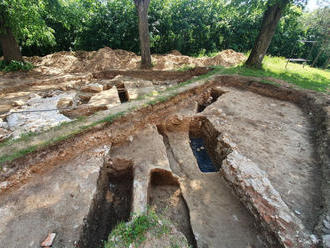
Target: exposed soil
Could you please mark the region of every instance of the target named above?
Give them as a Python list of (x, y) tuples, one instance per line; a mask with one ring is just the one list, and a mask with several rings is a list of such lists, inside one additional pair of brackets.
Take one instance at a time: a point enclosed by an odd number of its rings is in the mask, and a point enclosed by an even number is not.
[[(103, 247), (103, 241), (106, 241), (111, 230), (118, 224), (123, 221), (128, 221), (130, 217), (131, 211), (133, 180), (133, 170), (129, 163), (125, 163), (118, 161), (115, 163), (122, 163), (119, 165), (117, 164), (105, 165), (102, 169), (98, 180), (97, 193), (94, 197), (93, 204), (91, 207), (86, 223), (83, 230), (83, 233), (79, 241), (79, 247), (85, 248), (94, 247)], [(116, 168), (115, 172), (112, 168)]]
[(177, 179), (172, 176), (171, 173), (164, 171), (155, 171), (157, 172), (152, 172), (150, 186), (148, 195), (149, 197), (148, 203), (152, 209), (153, 209), (159, 214), (166, 217), (168, 219), (174, 224), (177, 230), (183, 233), (192, 247), (196, 248), (197, 244), (191, 227), (190, 221), (189, 210), (181, 192), (180, 185)]
[[(52, 74), (62, 72), (70, 73), (103, 71), (116, 69), (131, 70), (138, 69), (140, 65), (140, 57), (135, 54), (134, 53), (122, 50), (114, 50), (108, 47), (105, 47), (97, 51), (87, 52), (83, 51), (73, 52), (60, 52), (45, 56), (46, 57), (27, 57), (26, 60), (33, 63), (38, 67), (35, 71), (39, 72)], [(216, 65), (231, 66), (239, 63), (246, 59), (244, 55), (231, 50), (224, 50), (214, 57), (194, 58), (177, 54), (153, 55), (152, 58), (155, 70), (176, 70), (183, 66), (207, 66)]]
[[(301, 91), (257, 83), (253, 79), (233, 76), (220, 76), (199, 87), (193, 87), (166, 102), (131, 113), (109, 125), (101, 125), (92, 130), (48, 148), (34, 153), (6, 165), (11, 172), (1, 172), (1, 177), (9, 186), (0, 193), (0, 217), (3, 221), (0, 233), (0, 243), (10, 247), (36, 247), (48, 232), (56, 232), (60, 248), (79, 240), (83, 248), (100, 244), (119, 220), (129, 221), (129, 212), (141, 213), (147, 209), (148, 203), (167, 216), (194, 247), (233, 247), (237, 248), (256, 247), (313, 247), (310, 234), (320, 234), (317, 226), (327, 215), (327, 190), (324, 183), (327, 154), (325, 134), (327, 96), (308, 93)], [(209, 156), (220, 172), (201, 173), (189, 142), (191, 137), (202, 138)], [(236, 185), (224, 167), (240, 165), (241, 161), (254, 164), (259, 177), (246, 176)], [(68, 188), (73, 188), (73, 184), (78, 189), (71, 194), (79, 196), (79, 208), (72, 214), (76, 201), (70, 201)], [(106, 149), (87, 152), (91, 147), (112, 146), (110, 152)], [(116, 75), (103, 73), (102, 79), (116, 80)], [(291, 239), (292, 230), (307, 240)], [(81, 58), (99, 58), (96, 51), (93, 55), (81, 54)], [(250, 197), (244, 197), (244, 192), (238, 192), (246, 185)], [(36, 224), (47, 228), (30, 231)], [(277, 206), (285, 208), (285, 217)], [(291, 245), (283, 237), (296, 241)], [(43, 219), (45, 208), (49, 217)], [(283, 220), (287, 220), (287, 226), (281, 226)], [(81, 173), (90, 180), (80, 178)], [(72, 64), (77, 62), (72, 54)], [(134, 58), (133, 54), (126, 54), (127, 57)], [(32, 195), (34, 200), (26, 200)], [(33, 211), (27, 211), (33, 205)]]

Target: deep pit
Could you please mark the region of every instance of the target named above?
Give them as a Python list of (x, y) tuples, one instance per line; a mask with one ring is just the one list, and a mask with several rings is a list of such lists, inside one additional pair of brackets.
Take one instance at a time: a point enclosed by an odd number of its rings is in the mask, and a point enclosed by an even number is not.
[(212, 89), (208, 90), (206, 96), (203, 97), (202, 101), (200, 101), (197, 108), (197, 112), (199, 113), (204, 111), (206, 107), (217, 101), (218, 98), (226, 92), (218, 88), (210, 88)]
[(213, 163), (205, 147), (205, 142), (203, 138), (194, 137), (190, 136), (190, 144), (195, 157), (197, 161), (199, 167), (201, 171), (202, 172), (206, 173), (207, 172), (216, 172), (220, 169), (217, 169), (215, 165)]
[(190, 145), (199, 167), (202, 172), (216, 172), (220, 170), (223, 161), (226, 157), (231, 151), (230, 146), (222, 141), (220, 134), (207, 119), (202, 117), (198, 117), (193, 119), (190, 124), (189, 131)]
[(130, 98), (127, 90), (124, 83), (120, 83), (122, 84), (117, 84), (116, 86), (118, 93), (119, 98), (121, 103), (123, 103), (128, 102)]
[(148, 196), (148, 203), (151, 208), (155, 210), (158, 214), (163, 216), (171, 221), (178, 230), (184, 234), (189, 243), (193, 248), (197, 248), (197, 244), (191, 227), (190, 221), (189, 210), (181, 192), (180, 185), (178, 179), (173, 176), (171, 172), (168, 171), (155, 169), (151, 173), (151, 177)]
[(103, 241), (107, 240), (108, 236), (113, 228), (120, 222), (126, 222), (129, 220), (131, 212), (133, 181), (133, 172), (131, 164), (127, 161), (118, 161), (112, 162), (110, 159), (102, 169), (97, 184), (98, 184), (96, 196), (93, 201), (94, 202), (87, 219), (86, 225), (84, 227), (82, 236), (79, 243), (79, 247), (85, 248), (96, 247), (103, 247)]

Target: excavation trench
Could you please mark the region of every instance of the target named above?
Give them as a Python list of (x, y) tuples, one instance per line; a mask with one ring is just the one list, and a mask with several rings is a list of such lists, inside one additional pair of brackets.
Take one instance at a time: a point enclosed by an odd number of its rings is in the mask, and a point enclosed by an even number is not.
[(214, 127), (207, 118), (203, 117), (199, 117), (192, 119), (189, 128), (189, 133), (190, 145), (194, 155), (197, 161), (199, 168), (202, 172), (216, 172), (220, 170), (223, 161), (232, 150), (229, 145), (222, 141), (221, 135)]
[[(233, 112), (233, 106), (241, 102), (243, 92), (253, 100), (261, 100), (252, 94), (264, 97), (260, 106), (270, 107), (269, 99), (275, 99), (299, 105), (303, 109), (302, 114), (312, 115), (313, 128), (319, 128), (319, 132), (310, 134), (315, 138), (315, 152), (323, 161), (327, 159), (326, 150), (326, 143), (318, 140), (324, 140), (326, 127), (323, 107), (313, 99), (298, 91), (250, 82), (246, 79), (238, 79), (234, 77), (225, 76), (197, 88), (182, 93), (168, 101), (132, 113), (110, 124), (99, 126), (91, 131), (87, 131), (65, 141), (26, 156), (11, 163), (9, 168), (20, 169), (34, 165), (34, 172), (31, 177), (44, 173), (49, 167), (59, 165), (92, 147), (112, 143), (118, 145), (125, 143), (131, 135), (138, 133), (145, 128), (147, 124), (161, 125), (163, 120), (196, 102), (199, 104), (197, 117), (192, 117), (188, 127), (184, 131), (191, 143), (188, 147), (193, 153), (202, 172), (215, 172), (221, 170), (224, 161), (232, 151), (231, 147), (225, 142), (221, 128), (214, 128), (216, 121), (221, 120), (219, 116), (209, 118), (205, 117), (214, 113), (211, 105), (219, 103), (218, 98), (227, 97), (227, 90), (232, 90), (234, 98), (228, 100), (224, 109), (233, 121), (227, 125), (228, 129), (239, 124), (239, 121), (246, 121), (245, 126), (239, 127), (229, 135), (237, 137), (236, 142), (240, 150), (252, 156), (248, 159), (257, 160), (269, 177), (273, 176), (274, 184), (282, 197), (289, 199), (295, 195), (286, 195), (287, 189), (282, 191), (278, 181), (284, 178), (275, 173), (276, 168), (267, 168), (268, 164), (258, 160), (261, 154), (267, 155), (272, 148), (274, 153), (281, 154), (274, 147), (275, 142), (264, 144), (270, 146), (262, 150), (265, 147), (254, 147), (244, 140), (243, 134), (249, 135), (247, 128), (254, 128), (255, 132), (269, 127), (268, 132), (274, 131), (277, 127), (271, 120), (265, 124), (262, 116), (261, 120), (253, 121), (249, 120), (246, 115), (237, 119), (241, 108)], [(99, 247), (117, 223), (121, 221), (128, 221), (130, 216), (132, 200), (133, 175), (132, 164), (127, 161), (112, 161), (112, 164), (107, 161), (101, 170), (97, 185), (97, 191), (87, 217), (79, 243), (80, 247)], [(172, 221), (178, 230), (185, 234), (186, 238), (192, 246), (196, 248), (196, 241), (192, 230), (191, 213), (188, 208), (190, 203), (184, 199), (178, 180), (168, 172), (160, 171), (152, 171), (149, 189), (149, 204)], [(170, 162), (172, 171), (179, 176), (185, 174), (174, 147), (170, 147), (173, 138), (166, 136), (166, 130), (159, 133), (163, 135), (168, 158)], [(282, 125), (287, 124), (282, 120), (294, 107), (277, 102), (277, 107), (270, 116), (281, 116), (278, 121)], [(220, 177), (221, 173), (201, 173), (207, 183)], [(246, 208), (246, 202), (252, 201), (242, 192), (237, 192)], [(192, 178), (196, 180), (191, 184), (195, 187), (203, 187), (198, 184), (199, 178)], [(297, 201), (291, 207), (292, 212), (297, 206), (302, 205)], [(295, 125), (291, 128), (297, 133), (301, 127)], [(319, 197), (315, 197), (315, 204), (309, 204), (313, 207), (319, 203)], [(226, 95), (224, 90), (215, 90), (215, 86), (226, 88)], [(268, 163), (273, 162), (273, 157), (266, 157)], [(255, 212), (255, 220), (260, 221), (260, 216)], [(311, 215), (310, 219), (317, 218), (315, 211)], [(287, 108), (287, 112), (281, 113), (275, 112)], [(264, 108), (256, 108), (255, 115)], [(287, 143), (283, 142), (276, 145), (280, 147)], [(125, 101), (125, 89), (121, 100)], [(2, 178), (9, 178), (3, 172)], [(303, 119), (297, 114), (298, 121)], [(231, 187), (240, 188), (238, 184)], [(248, 152), (257, 150), (255, 154)], [(17, 192), (13, 189), (9, 194)], [(0, 241), (7, 238), (0, 237)], [(306, 174), (309, 168), (305, 167)], [(30, 183), (27, 178), (24, 182)], [(308, 125), (304, 122), (301, 126)], [(247, 137), (253, 141), (253, 137)], [(231, 235), (235, 236), (234, 230)], [(288, 176), (284, 179), (290, 180)], [(327, 193), (326, 184), (324, 188)]]
[(146, 80), (152, 80), (163, 81), (174, 80), (178, 82), (183, 82), (188, 80), (195, 76), (203, 75), (212, 70), (212, 69), (204, 67), (197, 67), (195, 68), (185, 72), (179, 71), (174, 71), (140, 70), (136, 71), (132, 70), (110, 70), (101, 72), (93, 73), (93, 77), (99, 79), (101, 78), (112, 79), (119, 75), (127, 76), (135, 78), (138, 78)]
[(217, 101), (218, 98), (226, 92), (218, 88), (214, 87), (213, 87), (207, 91), (207, 92), (203, 94), (203, 96), (199, 102), (198, 104), (197, 111), (199, 113), (204, 111), (206, 107)]
[(124, 83), (119, 83), (121, 84), (117, 84), (116, 86), (118, 93), (119, 98), (121, 103), (123, 103), (128, 102), (130, 98), (127, 90)]
[(181, 192), (180, 185), (178, 178), (174, 177), (171, 172), (164, 170), (156, 169), (151, 172), (151, 179), (148, 192), (148, 203), (150, 207), (156, 211), (156, 213), (165, 217), (172, 222), (178, 231), (182, 232), (185, 236), (190, 245), (194, 248), (196, 248), (197, 244), (191, 227), (190, 220), (189, 210)]
[(119, 160), (114, 162), (109, 160), (101, 170), (97, 184), (97, 193), (93, 200), (93, 203), (90, 209), (79, 243), (79, 247), (85, 248), (96, 247), (103, 247), (103, 241), (107, 240), (108, 236), (113, 228), (120, 222), (129, 220), (131, 211), (133, 182), (133, 170), (129, 161)]

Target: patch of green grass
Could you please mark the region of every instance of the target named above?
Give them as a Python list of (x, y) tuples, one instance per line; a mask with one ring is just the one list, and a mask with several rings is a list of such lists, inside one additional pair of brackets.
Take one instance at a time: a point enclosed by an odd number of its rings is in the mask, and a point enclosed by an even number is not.
[(197, 77), (184, 82), (178, 84), (174, 86), (168, 88), (164, 91), (173, 91), (178, 89), (184, 86), (188, 85), (192, 83), (200, 80), (205, 79), (212, 76), (216, 74), (222, 73), (224, 68), (225, 67), (213, 67), (213, 69), (207, 73), (205, 74), (203, 74)]
[(30, 146), (30, 147), (23, 149), (11, 154), (2, 156), (0, 158), (0, 169), (2, 169), (2, 168), (1, 164), (5, 163), (26, 155), (37, 150), (38, 146)]
[(8, 63), (2, 60), (1, 62), (0, 60), (0, 71), (8, 72), (17, 71), (28, 71), (34, 68), (34, 67), (31, 63), (27, 62), (17, 61), (14, 60)]
[(132, 221), (127, 223), (123, 222), (117, 225), (115, 229), (113, 229), (109, 236), (107, 241), (104, 244), (104, 248), (129, 247), (133, 244), (137, 247), (144, 241), (146, 240), (146, 233), (150, 231), (153, 235), (160, 236), (169, 233), (171, 229), (169, 225), (160, 218), (154, 211), (151, 210), (146, 214), (134, 217)]
[(75, 120), (70, 122), (63, 122), (56, 126), (49, 129), (49, 130), (42, 132), (32, 132), (22, 133), (19, 138), (13, 139), (15, 138), (10, 138), (0, 143), (0, 148), (3, 147), (7, 146), (20, 142), (28, 141), (30, 139), (45, 132), (47, 132), (59, 130), (70, 125), (72, 125), (78, 122), (81, 122), (85, 120), (87, 118), (85, 117), (80, 117)]
[[(288, 63), (287, 70), (285, 67), (287, 62), (285, 58), (277, 57), (266, 56), (264, 60), (262, 69), (258, 69), (248, 68), (243, 65), (235, 66), (237, 67), (226, 68), (219, 66), (215, 67), (223, 74), (237, 74), (247, 76), (251, 76), (263, 78), (270, 77), (283, 80), (287, 82), (298, 86), (302, 88), (309, 89), (322, 92), (329, 92), (330, 78), (330, 71), (311, 67), (307, 65), (303, 67), (303, 65), (299, 64), (292, 63)], [(267, 79), (266, 83), (272, 81)]]
[(15, 143), (16, 143), (29, 140), (30, 138), (39, 134), (41, 133), (37, 132), (26, 132), (28, 133), (24, 133), (20, 135), (20, 137), (15, 139), (11, 138), (7, 139), (4, 141), (0, 143), (0, 148), (3, 147), (11, 145)]
[(184, 72), (186, 72), (195, 68), (195, 65), (192, 65), (186, 64), (177, 69), (177, 71)]
[[(1, 164), (12, 161), (18, 158), (26, 155), (35, 151), (57, 143), (67, 139), (74, 136), (99, 124), (106, 123), (112, 123), (116, 119), (124, 115), (126, 111), (110, 115), (103, 119), (92, 123), (88, 125), (83, 125), (66, 135), (58, 136), (48, 140), (38, 145), (31, 146), (21, 150), (19, 150), (11, 154), (7, 154), (0, 157), (0, 169), (2, 169)], [(4, 142), (0, 144), (0, 147), (11, 145), (18, 142), (27, 141), (33, 137), (38, 135), (42, 133), (30, 132), (21, 135), (19, 139), (12, 139)], [(71, 122), (64, 122), (57, 126), (50, 129), (55, 131), (72, 124), (79, 122), (83, 122), (87, 117), (83, 117)]]

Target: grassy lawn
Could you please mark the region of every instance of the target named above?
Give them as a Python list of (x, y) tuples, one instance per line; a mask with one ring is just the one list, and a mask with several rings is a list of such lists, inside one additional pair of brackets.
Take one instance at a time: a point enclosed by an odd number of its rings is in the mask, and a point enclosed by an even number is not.
[(266, 56), (263, 62), (263, 69), (255, 69), (247, 68), (242, 65), (235, 67), (226, 68), (222, 67), (216, 67), (221, 73), (226, 74), (237, 74), (247, 76), (251, 76), (263, 78), (266, 77), (271, 77), (283, 80), (296, 85), (302, 88), (309, 89), (317, 91), (329, 93), (330, 89), (330, 70), (325, 70), (319, 69), (308, 66), (303, 67), (301, 64), (289, 63), (286, 70), (285, 68), (286, 62), (285, 58), (278, 57), (274, 57)]

